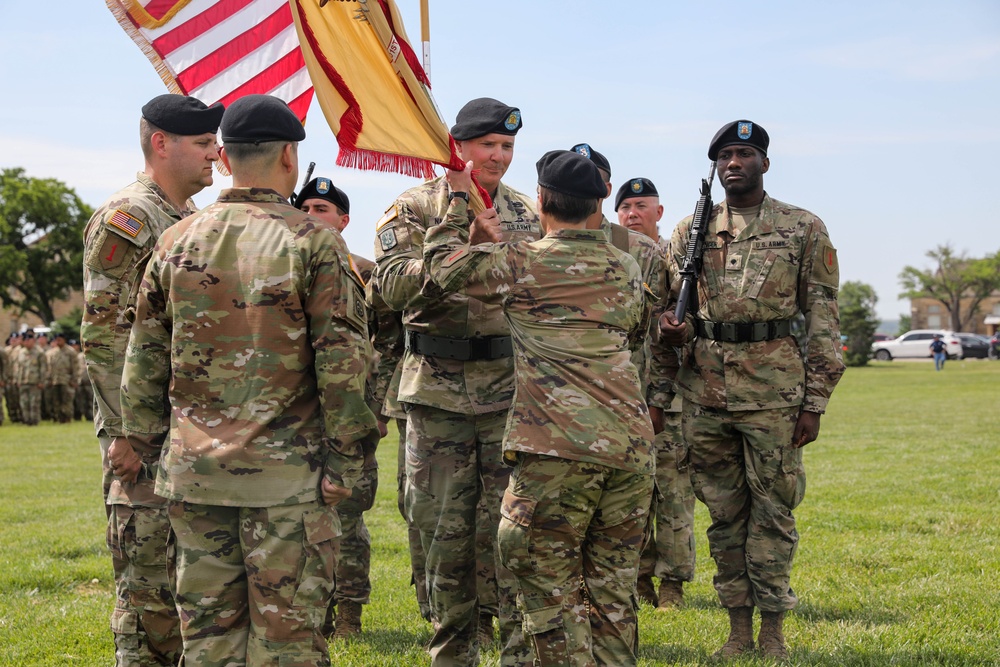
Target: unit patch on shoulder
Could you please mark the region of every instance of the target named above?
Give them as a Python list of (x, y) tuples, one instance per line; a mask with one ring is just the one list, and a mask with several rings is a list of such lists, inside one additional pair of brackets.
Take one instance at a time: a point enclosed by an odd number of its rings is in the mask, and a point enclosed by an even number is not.
[(824, 266), (829, 274), (833, 274), (838, 270), (836, 249), (833, 248), (832, 245), (827, 244), (822, 248), (823, 256), (822, 260)]
[(383, 251), (388, 251), (395, 247), (398, 243), (395, 232), (395, 228), (390, 228), (386, 229), (379, 234), (379, 240)]
[(122, 209), (117, 209), (107, 221), (107, 224), (120, 230), (132, 238), (136, 238), (144, 226), (146, 224)]

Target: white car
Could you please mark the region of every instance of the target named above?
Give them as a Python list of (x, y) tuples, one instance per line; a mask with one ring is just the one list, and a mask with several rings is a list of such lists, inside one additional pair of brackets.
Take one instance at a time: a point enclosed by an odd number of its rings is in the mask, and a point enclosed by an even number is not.
[(872, 354), (875, 359), (881, 361), (889, 361), (896, 358), (932, 358), (930, 347), (935, 335), (941, 336), (946, 346), (946, 353), (948, 358), (961, 359), (963, 355), (961, 341), (953, 331), (941, 330), (912, 330), (892, 340), (872, 343)]

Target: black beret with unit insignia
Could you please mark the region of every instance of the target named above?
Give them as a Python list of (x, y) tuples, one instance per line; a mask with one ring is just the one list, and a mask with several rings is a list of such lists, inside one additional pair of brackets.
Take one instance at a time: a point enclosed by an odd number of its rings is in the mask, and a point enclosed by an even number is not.
[(521, 112), (518, 108), (509, 106), (497, 100), (490, 98), (477, 98), (464, 105), (457, 115), (455, 124), (451, 129), (451, 134), (457, 141), (463, 141), (494, 133), (514, 136), (522, 126)]
[(553, 191), (583, 199), (594, 199), (603, 198), (608, 191), (596, 164), (589, 159), (574, 151), (554, 150), (543, 155), (536, 164), (539, 185)]
[(251, 143), (258, 144), (268, 142), (296, 142), (304, 140), (306, 135), (303, 125), (285, 102), (275, 96), (255, 94), (239, 98), (226, 109), (221, 122), (221, 131), (223, 143)]
[(758, 149), (766, 156), (769, 143), (769, 136), (763, 127), (747, 120), (736, 120), (722, 127), (713, 138), (708, 151), (708, 156), (713, 162), (717, 159), (719, 151), (726, 146), (735, 145), (749, 145)]
[(307, 199), (322, 199), (330, 202), (337, 206), (344, 214), (349, 214), (350, 204), (348, 196), (340, 189), (335, 186), (329, 178), (321, 177), (314, 179), (305, 185), (296, 198), (295, 205), (299, 210)]
[(609, 160), (602, 154), (594, 149), (587, 143), (581, 143), (572, 147), (570, 150), (590, 159), (594, 164), (607, 173), (609, 178), (611, 174), (611, 168)]
[(177, 94), (164, 94), (156, 97), (145, 104), (141, 109), (142, 117), (157, 128), (173, 134), (188, 136), (217, 132), (225, 109), (220, 102), (209, 107), (196, 98)]
[(633, 178), (623, 184), (616, 193), (614, 209), (616, 212), (623, 201), (628, 198), (645, 197), (658, 197), (658, 192), (654, 184), (648, 178)]

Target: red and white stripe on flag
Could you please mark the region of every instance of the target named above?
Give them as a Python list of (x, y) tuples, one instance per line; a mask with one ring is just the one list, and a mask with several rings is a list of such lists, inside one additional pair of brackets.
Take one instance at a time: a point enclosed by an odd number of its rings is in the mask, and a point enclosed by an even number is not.
[(288, 0), (106, 0), (107, 5), (123, 28), (152, 63), (170, 91), (196, 97), (208, 105), (221, 101), (225, 105), (247, 94), (270, 94), (285, 100), (303, 123), (313, 96), (313, 89), (301, 51)]

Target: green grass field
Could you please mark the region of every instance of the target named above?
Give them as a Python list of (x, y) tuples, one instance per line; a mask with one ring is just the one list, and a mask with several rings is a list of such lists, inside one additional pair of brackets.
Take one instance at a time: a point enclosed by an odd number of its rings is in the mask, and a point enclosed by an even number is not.
[[(794, 664), (823, 665), (1000, 665), (1000, 363), (970, 360), (950, 363), (938, 374), (931, 364), (891, 362), (847, 371), (822, 422), (821, 438), (806, 449), (808, 491), (797, 515), (801, 539), (792, 581), (801, 603), (785, 624)], [(106, 552), (97, 442), (89, 425), (12, 426), (8, 421), (0, 430), (0, 666), (111, 665), (114, 656), (108, 619), (113, 603), (110, 561)], [(422, 645), (430, 636), (429, 626), (420, 619), (409, 580), (405, 532), (395, 504), (395, 440), (392, 434), (379, 450), (383, 476), (375, 507), (367, 516), (373, 543), (373, 602), (365, 609), (362, 639), (331, 648), (334, 665), (427, 665)], [(707, 511), (697, 507), (698, 569), (683, 610), (663, 615), (643, 606), (640, 618), (640, 665), (710, 664), (708, 657), (724, 640), (728, 625), (710, 584), (714, 568), (706, 552)], [(497, 664), (496, 650), (484, 653), (483, 665)], [(734, 664), (765, 664), (751, 658)]]

